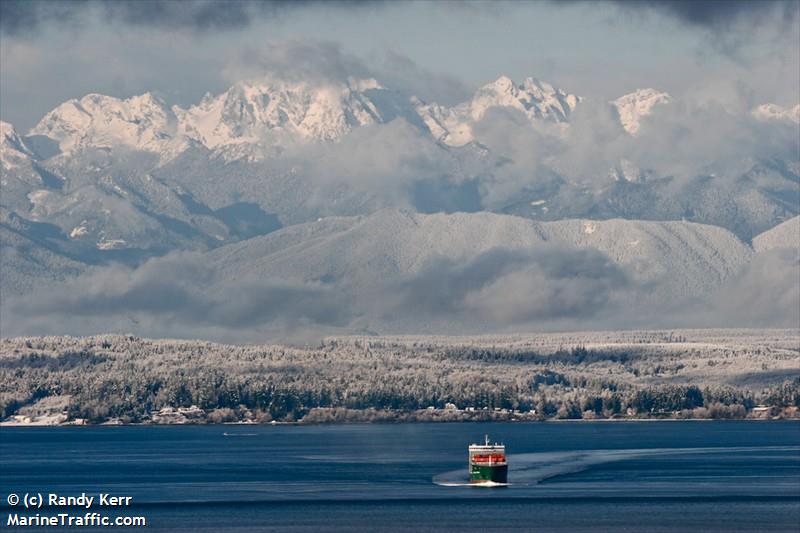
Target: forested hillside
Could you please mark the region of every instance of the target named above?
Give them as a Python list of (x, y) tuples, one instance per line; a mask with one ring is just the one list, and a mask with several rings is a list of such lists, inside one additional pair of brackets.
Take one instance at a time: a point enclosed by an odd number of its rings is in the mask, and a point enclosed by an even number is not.
[(261, 345), (225, 345), (195, 341), (149, 340), (128, 336), (18, 338), (0, 340), (0, 406), (4, 420), (13, 423), (56, 423), (68, 421), (146, 423), (303, 421), (310, 422), (390, 420), (561, 419), (635, 417), (737, 418), (767, 416), (796, 416), (800, 401), (800, 338), (795, 330), (689, 330), (685, 331), (620, 332), (471, 337), (356, 337), (330, 338), (313, 348)]

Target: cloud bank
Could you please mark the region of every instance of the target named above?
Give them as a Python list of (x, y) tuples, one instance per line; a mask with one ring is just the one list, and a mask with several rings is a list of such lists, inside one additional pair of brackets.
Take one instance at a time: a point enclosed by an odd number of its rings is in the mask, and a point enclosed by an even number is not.
[(620, 8), (633, 11), (650, 11), (673, 17), (685, 24), (718, 30), (723, 29), (731, 29), (732, 24), (743, 22), (751, 26), (756, 26), (773, 17), (777, 16), (787, 23), (791, 23), (800, 10), (800, 6), (795, 0), (767, 0), (755, 2), (748, 0), (625, 0), (613, 0)]
[(342, 8), (351, 8), (369, 4), (381, 4), (377, 1), (338, 0), (239, 0), (232, 2), (217, 0), (72, 0), (68, 2), (57, 0), (4, 0), (0, 5), (0, 32), (16, 36), (34, 33), (49, 25), (78, 25), (86, 23), (86, 19), (96, 17), (102, 20), (134, 27), (154, 28), (165, 31), (186, 30), (201, 32), (214, 32), (244, 29), (259, 20), (279, 18), (290, 10), (324, 4)]
[(3, 335), (34, 334), (90, 334), (114, 331), (161, 337), (193, 337), (230, 341), (256, 341), (271, 340), (312, 341), (325, 334), (359, 331), (386, 333), (473, 333), (477, 332), (695, 327), (800, 327), (800, 287), (797, 282), (800, 271), (800, 253), (788, 248), (757, 254), (752, 262), (708, 297), (658, 302), (647, 297), (658, 287), (641, 285), (630, 273), (596, 250), (544, 243), (531, 252), (496, 248), (462, 260), (435, 256), (415, 272), (385, 276), (376, 282), (348, 278), (311, 281), (270, 278), (267, 271), (260, 277), (222, 278), (199, 253), (175, 253), (151, 260), (137, 268), (113, 266), (98, 268), (68, 283), (47, 287), (24, 296), (5, 298), (3, 314)]
[[(4, 0), (0, 6), (0, 31), (13, 35), (35, 32), (45, 25), (75, 24), (84, 18), (95, 16), (107, 21), (137, 27), (150, 27), (164, 30), (227, 31), (245, 28), (258, 20), (279, 18), (290, 10), (308, 7), (331, 6), (342, 9), (382, 7), (388, 4), (383, 0), (239, 0), (233, 3), (220, 0), (186, 0), (179, 2), (171, 0), (73, 0), (66, 2), (55, 0)], [(743, 21), (750, 25), (757, 25), (776, 15), (789, 23), (800, 9), (794, 0), (761, 0), (757, 2), (746, 0), (610, 0), (605, 4), (614, 4), (625, 10), (636, 12), (652, 12), (668, 16), (688, 25), (715, 29), (729, 28), (731, 24)], [(513, 8), (513, 2), (488, 2), (466, 5), (455, 2), (446, 4), (447, 9), (465, 10), (476, 8), (484, 15), (492, 12), (492, 5), (502, 10)], [(554, 1), (555, 5), (567, 3)], [(594, 2), (600, 6), (605, 2)]]
[(496, 249), (485, 252), (466, 262), (447, 258), (440, 258), (430, 262), (416, 274), (398, 282), (396, 293), (400, 295), (398, 312), (412, 316), (420, 312), (432, 319), (441, 316), (467, 324), (477, 321), (497, 327), (556, 321), (564, 319), (578, 320), (594, 317), (616, 305), (616, 298), (635, 285), (626, 273), (601, 253), (591, 249), (576, 249), (555, 245), (546, 245), (529, 252)]
[(46, 288), (25, 296), (6, 298), (3, 323), (4, 335), (13, 335), (15, 331), (36, 332), (60, 331), (85, 333), (116, 330), (149, 332), (158, 336), (181, 335), (221, 338), (232, 338), (251, 327), (254, 332), (243, 337), (256, 338), (260, 327), (267, 326), (273, 332), (301, 331), (306, 326), (346, 326), (351, 317), (346, 309), (347, 296), (337, 288), (315, 283), (299, 283), (285, 280), (269, 279), (222, 282), (199, 253), (176, 252), (146, 262), (137, 268), (116, 265), (96, 268), (69, 283)]
[(443, 257), (429, 261), (419, 272), (391, 276), (366, 286), (358, 279), (307, 282), (265, 278), (223, 279), (210, 268), (200, 253), (175, 253), (148, 261), (138, 268), (116, 266), (97, 268), (67, 284), (56, 285), (21, 297), (9, 297), (4, 320), (4, 335), (65, 331), (84, 333), (121, 330), (153, 335), (192, 336), (205, 330), (201, 337), (259, 339), (278, 334), (291, 336), (304, 332), (336, 329), (385, 328), (412, 331), (424, 330), (431, 325), (453, 333), (471, 328), (489, 330), (518, 325), (586, 322), (617, 305), (626, 292), (637, 289), (626, 273), (597, 251), (547, 245), (531, 253), (495, 248), (462, 262)]

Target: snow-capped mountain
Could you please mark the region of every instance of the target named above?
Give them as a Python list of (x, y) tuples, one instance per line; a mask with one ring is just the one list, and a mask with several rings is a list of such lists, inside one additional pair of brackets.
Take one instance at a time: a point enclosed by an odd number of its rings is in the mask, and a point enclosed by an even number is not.
[(60, 105), (48, 114), (30, 131), (29, 135), (42, 135), (58, 141), (62, 153), (70, 153), (89, 148), (109, 149), (119, 147), (165, 155), (178, 152), (185, 148), (185, 139), (177, 135), (177, 124), (174, 115), (161, 99), (150, 93), (123, 99), (97, 94), (90, 94), (80, 99), (72, 99)]
[(119, 147), (159, 154), (162, 162), (170, 159), (194, 144), (202, 146), (230, 160), (242, 158), (256, 160), (275, 153), (283, 144), (295, 142), (337, 141), (356, 127), (388, 122), (399, 117), (424, 128), (408, 97), (385, 88), (373, 79), (351, 80), (345, 83), (314, 83), (302, 81), (287, 81), (273, 77), (238, 83), (217, 96), (207, 94), (201, 102), (186, 109), (166, 106), (162, 100), (150, 93), (123, 99), (94, 94), (65, 102), (49, 113), (30, 131), (30, 135), (42, 135), (58, 141), (61, 152), (70, 153), (89, 148), (109, 149)]
[[(474, 126), (492, 109), (510, 109), (522, 113), (532, 124), (540, 121), (567, 126), (582, 98), (534, 78), (527, 78), (519, 84), (504, 76), (478, 89), (470, 100), (451, 107), (424, 101), (384, 87), (374, 79), (349, 79), (345, 82), (288, 80), (271, 75), (258, 79), (240, 82), (218, 95), (207, 95), (197, 104), (184, 109), (178, 106), (169, 107), (158, 97), (149, 93), (122, 99), (96, 94), (65, 102), (50, 112), (29, 132), (28, 136), (44, 136), (57, 142), (62, 153), (71, 154), (87, 149), (127, 149), (157, 154), (161, 163), (169, 161), (193, 146), (203, 147), (226, 160), (259, 160), (280, 155), (286, 146), (311, 142), (336, 142), (355, 129), (401, 118), (445, 145), (458, 148), (475, 140)], [(637, 90), (608, 103), (616, 110), (621, 125), (631, 135), (638, 135), (643, 117), (650, 115), (655, 107), (673, 101), (668, 93), (649, 88)], [(766, 103), (754, 109), (751, 114), (759, 120), (800, 122), (800, 104), (790, 109)]]
[(0, 164), (4, 170), (9, 171), (15, 169), (24, 164), (28, 164), (33, 154), (31, 150), (27, 146), (22, 138), (17, 132), (13, 125), (7, 122), (0, 121)]
[[(512, 110), (521, 126), (543, 124), (542, 134), (560, 136), (556, 144), (570, 142), (569, 132), (580, 132), (570, 121), (582, 98), (531, 77), (518, 84), (505, 76), (478, 89), (470, 100), (451, 107), (426, 102), (385, 87), (372, 78), (335, 81), (289, 80), (271, 76), (239, 83), (188, 108), (170, 107), (151, 92), (125, 99), (93, 94), (66, 102), (47, 114), (25, 137), (7, 123), (0, 124), (0, 216), (18, 222), (6, 229), (16, 233), (21, 251), (31, 242), (41, 243), (50, 253), (89, 265), (120, 259), (131, 264), (175, 250), (205, 251), (270, 233), (279, 228), (334, 216), (368, 215), (386, 207), (410, 208), (426, 213), (488, 210), (543, 221), (574, 219), (686, 220), (724, 227), (745, 241), (797, 214), (798, 168), (796, 161), (779, 158), (755, 161), (746, 174), (734, 176), (703, 176), (682, 183), (634, 165), (623, 153), (611, 172), (598, 167), (594, 187), (564, 176), (539, 154), (535, 159), (543, 168), (516, 168), (510, 185), (502, 173), (513, 157), (494, 148), (479, 127), (497, 109)], [(641, 119), (672, 100), (668, 94), (643, 88), (609, 103), (617, 110), (621, 126), (603, 132), (624, 145), (642, 139)], [(762, 105), (759, 118), (767, 117), (784, 136), (784, 121), (796, 111)], [(496, 199), (486, 192), (508, 186), (513, 192)], [(399, 118), (413, 127), (381, 128)]]
[[(209, 254), (210, 260), (216, 263), (225, 276), (256, 276), (266, 271), (288, 278), (296, 277), (307, 281), (323, 278), (378, 281), (396, 274), (418, 272), (436, 257), (465, 259), (496, 248), (522, 250), (555, 243), (598, 249), (616, 262), (631, 265), (643, 281), (669, 277), (685, 294), (708, 289), (733, 274), (748, 260), (752, 250), (728, 231), (714, 226), (677, 221), (665, 222), (614, 220), (568, 220), (541, 222), (520, 217), (490, 213), (421, 214), (398, 209), (385, 209), (366, 216), (352, 217), (335, 217), (282, 229), (268, 235), (222, 247)], [(296, 251), (291, 256), (283, 252), (290, 248)]]
[(617, 111), (621, 124), (629, 134), (634, 135), (639, 131), (641, 118), (650, 115), (655, 106), (671, 102), (671, 97), (668, 93), (649, 88), (646, 89), (639, 89), (631, 93), (625, 95), (611, 102), (611, 104)]
[(0, 208), (24, 211), (30, 206), (28, 195), (33, 191), (43, 187), (47, 184), (57, 187), (62, 183), (59, 177), (47, 171), (39, 166), (36, 160), (37, 156), (34, 150), (10, 123), (0, 121)]
[(567, 122), (571, 112), (577, 105), (581, 98), (558, 89), (549, 84), (530, 77), (525, 79), (522, 84), (517, 85), (509, 77), (503, 76), (492, 83), (485, 85), (476, 92), (469, 106), (470, 117), (474, 120), (478, 120), (484, 115), (486, 111), (494, 107), (509, 107), (521, 110), (530, 120), (543, 118), (559, 122)]
[(478, 89), (471, 100), (452, 107), (424, 103), (416, 99), (416, 109), (433, 135), (442, 142), (451, 146), (461, 146), (473, 140), (472, 124), (482, 118), (491, 108), (507, 108), (519, 111), (532, 121), (543, 120), (565, 124), (582, 98), (566, 92), (534, 78), (526, 78), (520, 85), (504, 75), (496, 80)]
[(175, 107), (179, 132), (187, 138), (195, 140), (209, 149), (226, 154), (226, 158), (235, 159), (237, 155), (258, 160), (260, 153), (269, 153), (270, 149), (287, 142), (337, 141), (356, 127), (388, 122), (399, 117), (413, 123), (420, 122), (407, 98), (383, 87), (374, 79), (350, 80), (345, 83), (332, 82), (316, 83), (266, 78), (262, 80), (238, 83), (218, 96), (207, 95), (200, 103), (185, 110)]
[(792, 122), (800, 125), (800, 104), (796, 105), (792, 108), (786, 108), (772, 103), (768, 103), (757, 106), (752, 112), (753, 116), (758, 119), (764, 121), (768, 121), (772, 120)]
[(206, 95), (201, 102), (186, 109), (176, 106), (170, 108), (158, 97), (150, 93), (122, 99), (96, 94), (65, 102), (46, 115), (28, 134), (45, 136), (57, 141), (62, 152), (70, 154), (86, 149), (106, 149), (123, 148), (158, 154), (161, 162), (169, 161), (193, 145), (204, 147), (228, 161), (240, 159), (257, 160), (280, 154), (285, 146), (294, 143), (338, 141), (355, 128), (376, 124), (384, 124), (400, 118), (451, 146), (461, 146), (473, 140), (472, 125), (493, 108), (517, 109), (532, 121), (542, 120), (565, 124), (581, 98), (532, 77), (519, 84), (504, 76), (478, 89), (472, 99), (453, 107), (425, 103), (416, 98), (385, 88), (375, 79), (350, 79), (345, 82), (317, 82), (289, 80), (268, 76), (260, 79), (239, 82), (219, 95)]
[[(621, 125), (629, 135), (634, 136), (638, 133), (641, 120), (652, 113), (653, 108), (658, 105), (669, 104), (672, 100), (668, 93), (649, 88), (646, 89), (639, 89), (623, 96), (609, 103), (616, 112)], [(622, 180), (635, 183), (645, 182), (648, 172), (636, 166), (630, 160), (622, 158), (616, 166), (610, 170), (609, 176), (616, 181)]]
[[(220, 302), (231, 300), (231, 289), (289, 301), (297, 289), (317, 304), (317, 295), (334, 294), (337, 307), (353, 307), (350, 328), (443, 327), (454, 317), (472, 330), (493, 320), (500, 325), (519, 318), (551, 320), (559, 305), (567, 316), (623, 303), (621, 308), (702, 299), (740, 278), (771, 283), (775, 272), (797, 268), (786, 248), (798, 242), (800, 171), (795, 145), (800, 106), (789, 109), (769, 104), (724, 120), (744, 137), (724, 129), (709, 149), (734, 141), (736, 165), (706, 166), (706, 154), (684, 149), (698, 140), (688, 119), (685, 138), (679, 123), (686, 106), (676, 106), (668, 122), (655, 110), (674, 101), (667, 93), (644, 88), (609, 102), (590, 102), (532, 77), (517, 83), (504, 76), (478, 89), (470, 100), (449, 107), (388, 89), (372, 78), (330, 81), (282, 79), (273, 75), (241, 82), (188, 108), (167, 105), (151, 92), (125, 99), (93, 94), (60, 104), (25, 135), (0, 122), (0, 291), (13, 298), (68, 286), (76, 276), (90, 276), (88, 287), (159, 279), (160, 261), (202, 266), (197, 290), (217, 292)], [(674, 176), (662, 167), (648, 149), (685, 163), (687, 171)], [(672, 147), (651, 143), (663, 126), (682, 139)], [(412, 292), (430, 307), (427, 315), (402, 300)], [(584, 118), (573, 120), (580, 105), (586, 107)], [(574, 171), (564, 161), (581, 158)], [(764, 136), (747, 148), (752, 133)], [(711, 154), (729, 162), (728, 151)]]
[[(288, 285), (317, 286), (322, 281), (327, 288), (340, 290), (368, 321), (360, 326), (372, 329), (443, 328), (463, 309), (461, 326), (479, 327), (486, 303), (499, 300), (517, 308), (513, 294), (519, 294), (521, 313), (553, 291), (552, 312), (575, 295), (571, 290), (562, 290), (562, 275), (573, 282), (585, 275), (591, 277), (589, 292), (603, 292), (619, 281), (621, 296), (628, 304), (664, 303), (710, 293), (734, 276), (749, 260), (754, 252), (728, 231), (712, 226), (677, 221), (671, 222), (567, 220), (551, 222), (539, 222), (519, 217), (489, 213), (421, 214), (391, 209), (357, 217), (335, 217), (285, 228), (265, 236), (222, 247), (206, 254), (204, 260), (219, 276), (217, 283), (255, 283), (266, 276)], [(370, 301), (373, 294), (393, 294), (399, 300), (420, 289), (424, 293), (414, 305), (382, 316), (370, 316)], [(572, 261), (588, 260), (593, 266), (577, 267)], [(616, 277), (622, 270), (630, 277), (626, 282)], [(536, 289), (522, 289), (530, 279)]]
[(796, 216), (762, 233), (754, 238), (752, 243), (754, 249), (758, 252), (763, 252), (775, 249), (786, 248), (794, 249), (800, 251), (800, 216)]

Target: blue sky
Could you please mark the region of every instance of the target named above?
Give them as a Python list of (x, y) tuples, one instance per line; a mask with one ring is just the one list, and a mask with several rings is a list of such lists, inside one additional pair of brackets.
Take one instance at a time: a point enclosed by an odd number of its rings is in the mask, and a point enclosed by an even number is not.
[[(642, 3), (556, 2), (502, 3), (409, 2), (276, 4), (275, 10), (223, 28), (195, 27), (139, 17), (110, 16), (99, 8), (104, 4), (78, 4), (74, 13), (42, 18), (41, 23), (3, 31), (0, 40), (0, 116), (24, 131), (58, 103), (93, 91), (123, 97), (154, 90), (171, 103), (186, 105), (196, 101), (206, 92), (219, 92), (242, 75), (254, 72), (247, 58), (287, 43), (317, 43), (335, 48), (386, 83), (387, 78), (426, 99), (452, 103), (470, 95), (477, 87), (504, 74), (518, 80), (532, 75), (577, 94), (609, 99), (641, 87), (653, 87), (677, 94), (689, 92), (743, 105), (771, 102), (793, 106), (800, 98), (800, 31), (795, 1), (776, 5), (764, 2), (759, 10), (747, 8), (739, 18), (716, 12), (707, 20)], [(38, 2), (44, 13), (49, 3)]]

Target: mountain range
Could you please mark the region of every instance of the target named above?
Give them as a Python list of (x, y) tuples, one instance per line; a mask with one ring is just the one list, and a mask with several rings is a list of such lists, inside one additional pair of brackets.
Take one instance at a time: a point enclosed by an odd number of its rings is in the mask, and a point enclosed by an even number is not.
[[(367, 295), (389, 290), (414, 294), (436, 279), (474, 283), (477, 289), (450, 287), (455, 297), (431, 305), (430, 310), (472, 309), (477, 320), (511, 323), (494, 305), (517, 278), (538, 279), (551, 289), (540, 296), (551, 308), (576, 279), (599, 297), (575, 296), (574, 306), (603, 305), (619, 298), (672, 302), (711, 294), (741, 274), (758, 254), (797, 247), (800, 207), (799, 106), (787, 109), (768, 102), (740, 112), (696, 105), (655, 89), (640, 89), (609, 102), (571, 93), (531, 77), (517, 83), (504, 76), (482, 87), (466, 102), (447, 107), (387, 88), (375, 79), (295, 80), (269, 75), (240, 82), (187, 108), (170, 106), (152, 92), (124, 99), (93, 94), (59, 104), (24, 135), (7, 122), (0, 123), (2, 294), (16, 299), (120, 264), (133, 273), (154, 261), (180, 253), (197, 254), (213, 273), (210, 287), (263, 279), (322, 292), (333, 288), (358, 309), (343, 322), (378, 329), (391, 324), (413, 327), (418, 321), (393, 315), (391, 307), (370, 308)], [(708, 115), (726, 126), (706, 158), (695, 155), (691, 134)], [(535, 305), (517, 301), (519, 315), (533, 321), (547, 315)], [(579, 268), (571, 277), (559, 273), (569, 265)], [(753, 145), (752, 153), (727, 148)]]

